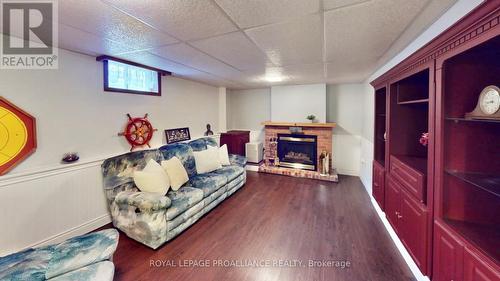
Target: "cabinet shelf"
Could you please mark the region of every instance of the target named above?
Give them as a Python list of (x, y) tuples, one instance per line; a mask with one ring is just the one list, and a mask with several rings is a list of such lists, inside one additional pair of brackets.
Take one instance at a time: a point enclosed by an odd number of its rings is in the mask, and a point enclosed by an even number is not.
[(500, 120), (496, 120), (490, 119), (492, 120), (484, 119), (470, 119), (462, 118), (450, 117), (446, 117), (445, 120), (452, 121), (456, 123), (463, 122), (467, 122), (481, 124), (493, 123), (500, 124)]
[(500, 238), (500, 226), (475, 223), (456, 220), (448, 219), (444, 219), (444, 222), (456, 232), (463, 236), (468, 241), (473, 244), (485, 254), (493, 259), (497, 262), (500, 262)]
[(402, 105), (419, 104), (427, 104), (429, 101), (429, 99), (415, 99), (417, 100), (400, 101), (398, 101), (397, 105)]
[(495, 196), (500, 197), (500, 176), (487, 175), (483, 174), (475, 173), (467, 173), (452, 171), (447, 170), (446, 173), (472, 185), (485, 191)]

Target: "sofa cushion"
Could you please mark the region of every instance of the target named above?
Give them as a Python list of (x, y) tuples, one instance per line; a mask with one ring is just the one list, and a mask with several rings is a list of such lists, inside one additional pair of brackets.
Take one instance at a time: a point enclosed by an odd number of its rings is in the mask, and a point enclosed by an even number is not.
[(123, 191), (118, 194), (115, 199), (115, 203), (119, 205), (121, 204), (124, 205), (134, 206), (138, 208), (142, 211), (155, 211), (164, 209), (168, 208), (171, 204), (171, 200), (167, 197), (156, 193), (136, 192), (132, 191)]
[(188, 184), (196, 188), (203, 190), (204, 198), (211, 194), (227, 183), (228, 181), (226, 176), (220, 174), (216, 174), (214, 170), (214, 172), (203, 174), (198, 174), (191, 178)]
[(102, 261), (97, 263), (86, 266), (81, 268), (50, 279), (52, 281), (67, 281), (71, 280), (86, 281), (112, 281), (114, 277), (114, 273), (115, 269), (114, 264), (110, 261)]
[(212, 173), (226, 177), (227, 181), (229, 182), (245, 172), (245, 169), (242, 167), (235, 165), (228, 165), (230, 166), (225, 166), (217, 170), (212, 172)]
[(136, 187), (143, 192), (157, 193), (163, 195), (165, 195), (170, 187), (170, 183), (169, 178), (164, 169), (154, 159), (150, 159), (145, 167), (142, 171), (135, 171), (133, 176)]
[(143, 150), (141, 151), (136, 151), (106, 159), (101, 166), (105, 189), (112, 189), (125, 183), (133, 182), (133, 175), (135, 171), (139, 171), (143, 169), (152, 158), (156, 161), (161, 160), (161, 156), (157, 150)]
[(53, 246), (49, 246), (38, 249), (29, 249), (0, 258), (0, 280), (45, 280), (45, 273), (51, 259), (53, 250)]
[(169, 178), (172, 190), (176, 191), (189, 180), (187, 172), (182, 163), (178, 158), (174, 156), (168, 160), (162, 161), (161, 165)]
[(168, 160), (175, 156), (180, 160), (186, 170), (189, 177), (190, 177), (196, 174), (196, 169), (194, 157), (192, 147), (184, 143), (174, 143), (176, 144), (171, 144), (160, 147), (159, 150), (162, 155), (164, 160)]
[(230, 163), (233, 165), (235, 165), (243, 167), (245, 166), (247, 162), (247, 158), (243, 156), (234, 154), (230, 154), (229, 157)]
[(194, 151), (199, 151), (206, 150), (207, 148), (207, 146), (213, 146), (218, 147), (217, 141), (212, 137), (204, 137), (202, 138), (196, 139), (192, 141), (188, 142), (188, 144), (193, 150)]
[(169, 197), (171, 201), (171, 205), (168, 209), (166, 213), (166, 220), (172, 220), (178, 215), (182, 213), (199, 202), (203, 199), (203, 191), (200, 189), (192, 187), (183, 187), (176, 191), (171, 190), (167, 193), (167, 197)]
[(218, 169), (222, 167), (220, 162), (219, 159), (219, 155), (218, 148), (213, 147), (209, 147), (208, 149), (201, 151), (196, 152), (198, 151), (193, 152), (195, 160), (197, 173), (199, 174), (203, 174), (211, 172)]

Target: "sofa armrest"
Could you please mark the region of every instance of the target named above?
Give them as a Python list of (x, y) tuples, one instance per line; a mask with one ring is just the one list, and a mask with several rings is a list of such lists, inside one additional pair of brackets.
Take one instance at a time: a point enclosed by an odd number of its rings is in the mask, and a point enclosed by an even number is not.
[(171, 200), (166, 196), (158, 194), (152, 193), (141, 192), (129, 191), (121, 191), (116, 197), (114, 202), (118, 205), (125, 205), (134, 206), (138, 208), (143, 212), (165, 210), (171, 205)]
[(112, 256), (117, 248), (119, 235), (117, 230), (113, 229), (107, 229), (97, 232), (90, 233), (85, 235), (72, 238), (62, 243), (53, 246), (53, 252), (47, 270), (44, 278), (49, 279), (98, 262), (111, 259)]
[(231, 164), (232, 165), (236, 165), (241, 167), (245, 167), (245, 166), (247, 162), (247, 158), (243, 156), (234, 154), (229, 154), (229, 160)]

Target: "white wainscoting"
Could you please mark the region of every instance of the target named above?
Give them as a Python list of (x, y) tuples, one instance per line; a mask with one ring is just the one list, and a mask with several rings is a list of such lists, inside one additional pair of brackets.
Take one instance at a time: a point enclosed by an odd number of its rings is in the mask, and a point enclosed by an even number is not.
[(0, 198), (1, 214), (0, 227), (1, 231), (0, 242), (0, 256), (21, 250), (28, 247), (38, 246), (60, 242), (70, 237), (83, 234), (110, 222), (108, 209), (102, 185), (101, 165), (103, 158), (65, 166), (61, 166), (35, 171), (0, 177)]

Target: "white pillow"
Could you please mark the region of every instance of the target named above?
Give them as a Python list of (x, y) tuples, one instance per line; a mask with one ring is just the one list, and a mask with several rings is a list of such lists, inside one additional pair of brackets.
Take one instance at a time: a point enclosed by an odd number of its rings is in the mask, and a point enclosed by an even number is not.
[(171, 159), (164, 161), (161, 162), (161, 165), (164, 170), (168, 176), (169, 178), (172, 190), (177, 191), (182, 185), (186, 183), (189, 179), (188, 175), (180, 159), (174, 156)]
[(231, 165), (229, 158), (228, 149), (226, 144), (224, 144), (224, 145), (219, 148), (218, 147), (219, 158), (220, 164), (224, 166)]
[(150, 159), (147, 164), (142, 171), (135, 171), (133, 175), (134, 182), (137, 187), (140, 191), (145, 192), (156, 193), (164, 195), (167, 193), (170, 186), (169, 178), (161, 166), (154, 160)]
[(218, 148), (212, 147), (210, 146), (205, 150), (197, 152), (193, 152), (195, 160), (196, 168), (198, 174), (202, 174), (210, 172), (222, 168), (219, 158), (219, 152)]

